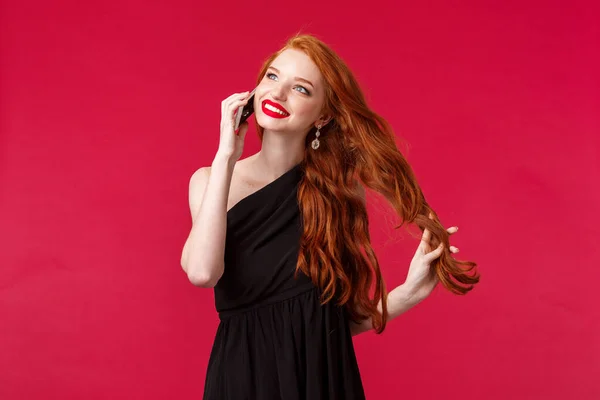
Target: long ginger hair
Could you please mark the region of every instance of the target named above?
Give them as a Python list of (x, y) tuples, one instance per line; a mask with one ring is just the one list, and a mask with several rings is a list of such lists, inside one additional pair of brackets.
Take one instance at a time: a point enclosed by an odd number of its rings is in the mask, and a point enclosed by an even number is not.
[[(296, 272), (303, 271), (321, 290), (322, 305), (335, 298), (339, 305), (345, 305), (352, 320), (358, 323), (370, 316), (375, 333), (383, 333), (387, 320), (387, 292), (377, 258), (370, 242), (367, 211), (358, 187), (360, 183), (382, 195), (392, 206), (402, 221), (395, 229), (414, 222), (422, 232), (426, 227), (431, 233), (430, 245), (433, 250), (442, 242), (445, 246), (442, 255), (432, 262), (430, 272), (437, 275), (444, 287), (456, 294), (467, 294), (479, 280), (478, 272), (468, 273), (476, 267), (476, 262), (454, 260), (449, 250), (449, 235), (425, 199), (411, 167), (396, 145), (394, 132), (387, 121), (369, 108), (356, 79), (344, 61), (327, 45), (312, 35), (299, 34), (289, 39), (281, 49), (266, 59), (258, 75), (257, 84), (261, 81), (267, 69), (280, 53), (289, 48), (303, 51), (316, 64), (324, 78), (326, 96), (323, 113), (333, 117), (321, 131), (320, 146), (315, 152), (310, 145), (315, 137), (316, 128), (311, 129), (306, 138), (303, 166), (304, 176), (298, 187), (298, 200), (302, 215), (303, 229)], [(263, 128), (256, 124), (259, 139), (263, 139)], [(374, 295), (369, 296), (374, 282)], [(377, 309), (381, 300), (382, 312)]]

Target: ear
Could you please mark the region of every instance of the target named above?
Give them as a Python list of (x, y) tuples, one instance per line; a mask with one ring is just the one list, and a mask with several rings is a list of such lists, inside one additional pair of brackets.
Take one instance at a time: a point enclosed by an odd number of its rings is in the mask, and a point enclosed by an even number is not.
[(318, 127), (316, 126), (321, 125), (321, 129), (322, 128), (328, 124), (332, 118), (331, 116), (321, 116), (315, 123), (315, 127)]

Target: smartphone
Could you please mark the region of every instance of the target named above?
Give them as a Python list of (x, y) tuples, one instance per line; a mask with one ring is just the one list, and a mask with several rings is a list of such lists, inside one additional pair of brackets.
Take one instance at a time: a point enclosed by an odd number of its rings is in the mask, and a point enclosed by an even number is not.
[(236, 113), (236, 118), (234, 130), (238, 130), (239, 126), (249, 118), (254, 111), (254, 97), (256, 88), (249, 94), (249, 98), (245, 106), (240, 106)]

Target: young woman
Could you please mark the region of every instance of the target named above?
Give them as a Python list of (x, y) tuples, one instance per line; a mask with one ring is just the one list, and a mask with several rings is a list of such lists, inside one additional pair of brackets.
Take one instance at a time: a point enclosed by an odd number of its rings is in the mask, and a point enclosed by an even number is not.
[[(213, 289), (220, 320), (208, 366), (204, 394), (205, 399), (235, 400), (358, 399), (365, 398), (351, 336), (373, 329), (380, 334), (388, 322), (426, 298), (439, 281), (456, 294), (466, 294), (480, 278), (473, 262), (455, 260), (452, 256), (459, 250), (449, 244), (449, 236), (459, 228), (443, 228), (417, 184), (413, 171), (395, 144), (394, 135), (388, 123), (368, 107), (355, 78), (343, 61), (325, 44), (311, 35), (296, 35), (283, 48), (267, 59), (259, 74), (254, 102), (257, 131), (262, 143), (261, 151), (240, 161), (248, 123), (242, 124), (236, 134), (233, 127), (235, 110), (248, 102), (249, 92), (233, 94), (222, 102), (220, 145), (211, 166), (198, 169), (190, 178), (189, 199), (193, 225), (182, 252), (181, 264), (192, 284)], [(404, 223), (414, 223), (424, 232), (410, 267), (405, 283), (388, 293), (369, 236), (364, 186), (386, 197)]]

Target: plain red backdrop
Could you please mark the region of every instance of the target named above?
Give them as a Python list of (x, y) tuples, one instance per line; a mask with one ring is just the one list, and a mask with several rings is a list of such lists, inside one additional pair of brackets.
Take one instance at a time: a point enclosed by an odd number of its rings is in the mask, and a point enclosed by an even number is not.
[[(207, 363), (218, 320), (211, 291), (192, 286), (178, 263), (191, 223), (187, 200), (188, 179), (197, 168), (210, 164), (218, 145), (221, 100), (233, 93), (251, 89), (262, 61), (296, 31), (313, 33), (332, 46), (354, 70), (373, 108), (391, 122), (430, 202), (446, 226), (460, 226), (451, 242), (462, 250), (456, 257), (478, 262), (482, 281), (467, 297), (452, 295), (440, 287), (424, 302), (392, 322), (382, 336), (369, 333), (355, 337), (355, 346), (368, 399), (600, 399), (599, 228), (598, 9), (594, 2), (552, 1), (461, 1), (334, 3), (319, 1), (288, 2), (222, 2), (121, 0), (96, 2), (15, 0), (1, 2), (0, 143), (0, 399), (201, 399)], [(389, 289), (402, 283), (417, 242), (404, 232), (393, 232), (387, 211), (370, 203), (372, 237)], [(244, 158), (260, 149), (253, 126), (247, 136)]]

